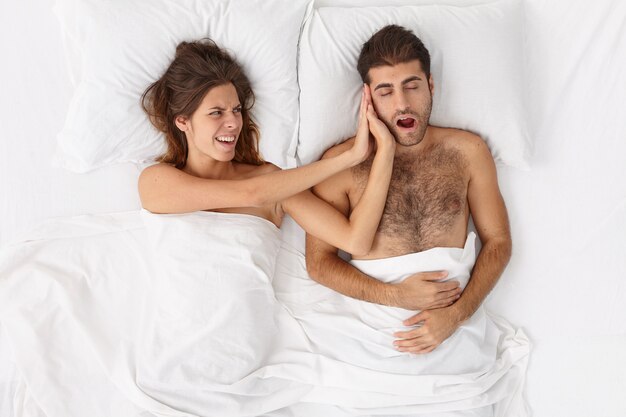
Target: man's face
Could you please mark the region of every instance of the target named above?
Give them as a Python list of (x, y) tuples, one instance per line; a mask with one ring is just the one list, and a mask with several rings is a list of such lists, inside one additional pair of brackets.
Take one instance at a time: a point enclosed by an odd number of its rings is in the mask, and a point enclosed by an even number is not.
[(373, 105), (380, 119), (386, 124), (398, 143), (407, 146), (415, 145), (422, 141), (426, 131), (432, 107), (433, 82), (431, 77), (427, 78), (418, 59), (392, 66), (385, 66), (370, 68), (369, 74)]

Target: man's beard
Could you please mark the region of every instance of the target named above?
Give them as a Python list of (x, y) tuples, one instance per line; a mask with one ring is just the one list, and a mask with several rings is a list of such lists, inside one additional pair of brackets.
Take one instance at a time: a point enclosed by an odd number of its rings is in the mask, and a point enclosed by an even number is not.
[[(384, 122), (387, 126), (398, 144), (405, 146), (411, 146), (420, 143), (424, 137), (427, 129), (430, 116), (432, 109), (432, 97), (425, 106), (417, 112), (413, 111), (408, 108), (404, 110), (398, 111), (392, 116), (391, 121), (385, 119)], [(410, 115), (416, 118), (417, 129), (412, 132), (403, 134), (399, 132), (397, 127), (393, 122), (397, 117), (403, 115)]]

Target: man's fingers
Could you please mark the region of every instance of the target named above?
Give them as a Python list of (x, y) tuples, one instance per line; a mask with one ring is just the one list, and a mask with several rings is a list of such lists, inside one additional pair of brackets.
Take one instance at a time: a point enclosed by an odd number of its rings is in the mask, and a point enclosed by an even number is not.
[(394, 347), (401, 352), (416, 353), (428, 353), (435, 349), (438, 344), (423, 326), (418, 328), (406, 331), (402, 331), (394, 333), (394, 336), (399, 338), (393, 342)]
[(423, 335), (419, 335), (419, 336), (413, 338), (399, 339), (394, 341), (394, 346), (399, 349), (404, 348), (408, 348), (427, 343), (431, 342), (426, 340), (425, 339)]
[(414, 346), (402, 347), (398, 347), (397, 350), (401, 352), (411, 353), (416, 354), (421, 354), (430, 352), (436, 348), (436, 345), (431, 342), (424, 342), (418, 344)]
[(426, 281), (439, 281), (446, 278), (448, 276), (448, 272), (446, 271), (433, 271), (429, 272), (423, 272), (416, 274)]
[(437, 345), (432, 344), (430, 345), (425, 345), (407, 350), (409, 353), (418, 354), (424, 354), (432, 352), (437, 346)]
[(435, 301), (438, 301), (449, 298), (459, 296), (461, 295), (462, 291), (461, 289), (457, 287), (447, 291), (440, 291), (438, 292), (434, 295)]
[(427, 307), (430, 309), (435, 309), (444, 308), (449, 306), (453, 303), (452, 302), (448, 302), (440, 301), (442, 302), (438, 302), (430, 306)]
[(439, 300), (429, 307), (429, 309), (436, 309), (450, 306), (460, 298), (460, 295), (453, 295)]
[[(426, 319), (426, 312), (423, 311), (415, 315), (410, 317), (407, 319), (403, 321), (403, 325), (408, 326), (414, 326), (422, 322)], [(400, 332), (398, 333), (402, 333), (404, 332)], [(414, 331), (418, 329), (413, 330)]]
[(449, 281), (447, 281), (439, 283), (437, 283), (439, 288), (439, 292), (446, 292), (459, 289), (460, 291), (460, 285), (459, 281), (453, 280)]
[[(399, 340), (405, 340), (419, 338), (423, 336), (424, 332), (421, 327), (417, 327), (419, 328), (413, 328), (409, 330), (395, 332), (393, 335), (395, 337)], [(406, 323), (406, 319), (405, 322), (403, 323)]]

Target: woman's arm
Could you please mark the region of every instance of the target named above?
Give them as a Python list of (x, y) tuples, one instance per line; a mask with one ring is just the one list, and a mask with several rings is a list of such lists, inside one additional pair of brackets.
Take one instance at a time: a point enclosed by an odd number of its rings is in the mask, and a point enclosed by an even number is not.
[(342, 154), (301, 167), (287, 170), (279, 170), (250, 178), (238, 180), (220, 180), (195, 177), (167, 164), (158, 164), (147, 168), (141, 173), (138, 185), (142, 206), (153, 213), (180, 213), (231, 207), (258, 207), (281, 201), (305, 190), (345, 169), (356, 165), (366, 159), (370, 151), (369, 137), (355, 141), (354, 146)]
[(364, 140), (358, 136), (369, 136), (370, 130), (376, 140), (377, 148), (366, 187), (361, 198), (352, 211), (348, 219), (331, 205), (320, 199), (308, 190), (284, 201), (282, 205), (283, 210), (291, 215), (308, 233), (353, 255), (361, 256), (365, 255), (370, 251), (384, 208), (391, 176), (395, 151), (395, 140), (385, 125), (378, 118), (369, 100), (369, 94), (367, 94), (366, 101), (362, 103), (356, 140)]

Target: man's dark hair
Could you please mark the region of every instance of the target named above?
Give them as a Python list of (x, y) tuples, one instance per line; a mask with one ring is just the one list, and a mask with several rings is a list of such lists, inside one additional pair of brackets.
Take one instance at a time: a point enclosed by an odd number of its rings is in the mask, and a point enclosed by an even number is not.
[(383, 66), (390, 66), (415, 60), (419, 60), (423, 70), (428, 78), (430, 75), (430, 54), (420, 39), (411, 31), (397, 25), (389, 25), (384, 27), (374, 34), (363, 46), (357, 64), (357, 69), (364, 83), (369, 83), (370, 81), (368, 73), (371, 68)]

